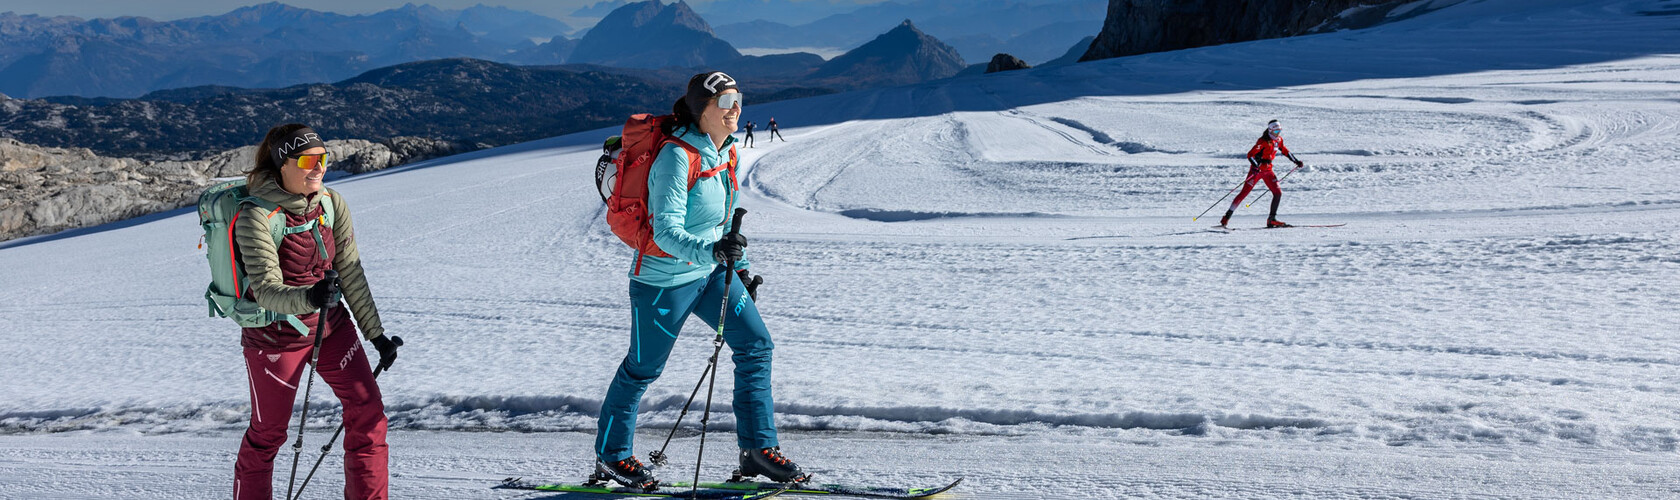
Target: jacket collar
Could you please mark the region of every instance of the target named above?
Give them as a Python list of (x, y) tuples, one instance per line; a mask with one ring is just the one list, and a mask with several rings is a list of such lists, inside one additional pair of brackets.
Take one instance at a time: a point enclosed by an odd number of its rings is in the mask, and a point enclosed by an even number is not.
[[(288, 212), (295, 214), (306, 214), (312, 211), (324, 197), (320, 196), (321, 190), (306, 196), (292, 193), (285, 190), (281, 187), (279, 181), (270, 176), (266, 176), (260, 180), (256, 186), (249, 188), (250, 194), (276, 204)], [(326, 190), (323, 185), (322, 191)]]
[(700, 153), (707, 164), (712, 165), (718, 165), (727, 160), (726, 153), (734, 143), (735, 139), (732, 134), (727, 137), (721, 149), (715, 146), (710, 137), (699, 130), (698, 126), (690, 125), (679, 130), (677, 134), (678, 138), (696, 148)]

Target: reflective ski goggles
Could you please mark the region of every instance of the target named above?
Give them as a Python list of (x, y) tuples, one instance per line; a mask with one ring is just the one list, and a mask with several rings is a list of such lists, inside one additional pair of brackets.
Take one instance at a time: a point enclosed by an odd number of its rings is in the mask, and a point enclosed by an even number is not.
[(329, 166), (332, 160), (331, 153), (323, 153), (321, 154), (300, 155), (294, 157), (296, 160), (295, 166), (300, 169), (305, 170), (314, 170), (318, 168), (325, 168)]
[(1268, 132), (1272, 135), (1276, 136), (1280, 136), (1282, 131), (1281, 129), (1275, 128), (1273, 129), (1269, 129)]
[(730, 109), (739, 106), (744, 106), (744, 97), (742, 93), (737, 92), (733, 93), (722, 94), (717, 96), (717, 107), (723, 109)]

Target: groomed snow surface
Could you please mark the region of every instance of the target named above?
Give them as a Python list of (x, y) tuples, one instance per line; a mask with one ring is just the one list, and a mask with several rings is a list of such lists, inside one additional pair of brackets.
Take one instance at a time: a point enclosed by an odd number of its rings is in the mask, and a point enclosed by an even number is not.
[[(1593, 2), (1473, 0), (1377, 28), (1150, 55), (752, 106), (745, 119), (779, 118), (788, 140), (744, 150), (748, 249), (765, 283), (759, 304), (776, 339), (775, 388), (784, 449), (826, 481), (925, 486), (964, 476), (956, 498), (1680, 498), (1680, 298), (1680, 18), (1680, 1)], [(506, 476), (575, 481), (589, 469), (595, 415), (609, 378), (628, 345), (627, 250), (607, 231), (590, 176), (604, 130), (465, 155), (335, 182), (353, 209), (365, 264), (388, 330), (409, 342), (382, 383), (390, 419), (393, 498), (580, 498), (487, 489)], [(249, 400), (232, 322), (204, 317), (205, 264), (194, 214), (183, 213), (0, 247), (0, 417), (0, 498), (225, 498)], [(1287, 144), (1312, 166), (1286, 179), (1282, 220), (1344, 227), (1212, 231), (1223, 206), (1190, 220), (1241, 180), (1245, 152), (1271, 118), (1282, 120)], [(704, 326), (691, 320), (665, 374), (644, 399), (639, 455), (657, 448), (710, 352)], [(720, 479), (733, 465), (727, 377), (715, 404), (705, 474)], [(321, 389), (312, 403), (305, 461), (339, 422), (336, 401)], [(691, 475), (699, 425), (691, 416), (672, 446), (672, 479)], [(336, 452), (310, 487), (310, 498), (335, 497), (343, 484)], [(1261, 227), (1269, 195), (1232, 221), (1239, 228)]]

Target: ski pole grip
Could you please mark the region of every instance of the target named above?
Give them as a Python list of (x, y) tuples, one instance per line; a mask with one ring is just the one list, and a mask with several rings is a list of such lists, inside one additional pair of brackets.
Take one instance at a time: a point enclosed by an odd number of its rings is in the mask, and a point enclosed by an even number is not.
[(327, 269), (324, 274), (324, 279), (330, 281), (332, 288), (336, 291), (339, 285), (338, 281), (339, 277), (337, 270)]
[(748, 212), (743, 208), (738, 207), (734, 210), (730, 234), (739, 234), (740, 229), (743, 217)]

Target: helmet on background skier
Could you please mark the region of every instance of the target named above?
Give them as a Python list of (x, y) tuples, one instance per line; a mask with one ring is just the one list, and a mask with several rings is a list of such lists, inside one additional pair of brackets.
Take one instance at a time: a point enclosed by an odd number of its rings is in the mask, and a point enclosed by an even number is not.
[(1271, 135), (1276, 136), (1281, 135), (1282, 129), (1278, 121), (1274, 119), (1268, 122), (1266, 132)]

